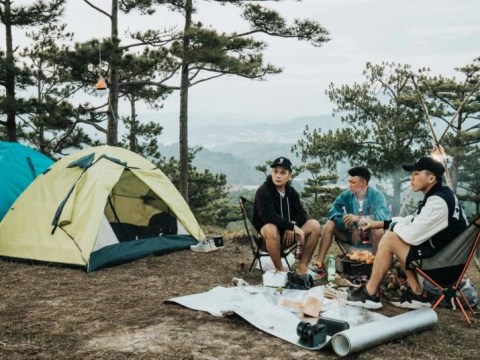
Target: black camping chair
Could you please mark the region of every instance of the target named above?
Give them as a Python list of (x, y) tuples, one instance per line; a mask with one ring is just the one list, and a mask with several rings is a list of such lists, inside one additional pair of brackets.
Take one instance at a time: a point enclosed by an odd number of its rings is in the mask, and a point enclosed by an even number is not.
[(478, 218), (468, 226), (467, 229), (450, 242), (446, 247), (432, 257), (427, 259), (422, 259), (413, 261), (410, 266), (416, 273), (430, 282), (442, 292), (440, 296), (435, 302), (432, 308), (436, 309), (445, 298), (452, 300), (452, 305), (456, 304), (461, 310), (464, 317), (468, 323), (472, 323), (460, 300), (462, 298), (473, 315), (475, 313), (461, 290), (460, 284), (480, 242), (480, 218)]
[[(250, 266), (249, 271), (251, 271), (256, 261), (258, 260), (260, 269), (263, 272), (261, 257), (269, 257), (269, 255), (266, 251), (266, 246), (264, 241), (262, 237), (255, 228), (252, 223), (254, 206), (253, 202), (241, 196), (239, 198), (239, 202), (242, 213), (246, 231), (249, 238), (253, 256), (253, 260)], [(290, 271), (292, 270), (287, 258), (290, 253), (295, 250), (296, 244), (288, 248), (281, 248), (281, 257), (285, 259), (287, 265)]]

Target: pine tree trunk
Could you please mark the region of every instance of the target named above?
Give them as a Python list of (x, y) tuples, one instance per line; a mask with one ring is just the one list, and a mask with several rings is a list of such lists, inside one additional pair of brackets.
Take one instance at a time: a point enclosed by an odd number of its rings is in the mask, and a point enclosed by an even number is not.
[[(107, 131), (107, 145), (116, 146), (118, 143), (118, 93), (119, 91), (117, 61), (116, 55), (114, 55), (110, 60), (110, 73), (109, 80), (110, 84), (109, 95), (109, 107)], [(114, 45), (115, 49), (117, 49), (119, 44), (118, 33), (118, 0), (112, 0), (111, 25), (111, 39)], [(115, 50), (114, 54), (117, 54)]]
[(6, 123), (8, 140), (12, 142), (17, 142), (16, 110), (15, 87), (15, 67), (13, 49), (12, 30), (10, 0), (5, 0), (5, 12), (4, 17), (5, 21), (6, 43), (5, 65), (6, 69), (5, 89), (6, 93), (6, 111), (7, 119)]
[(130, 97), (131, 113), (130, 131), (129, 138), (129, 147), (130, 151), (135, 152), (137, 152), (137, 131), (136, 108), (136, 100), (134, 96)]
[[(179, 136), (180, 151), (179, 168), (179, 191), (187, 203), (189, 202), (188, 185), (188, 101), (189, 79), (189, 65), (187, 57), (184, 56), (181, 71), (180, 98)], [(187, 53), (189, 48), (189, 41), (187, 36), (186, 36), (191, 26), (192, 8), (192, 0), (187, 0), (185, 11), (185, 22), (183, 44), (183, 51), (184, 55)]]

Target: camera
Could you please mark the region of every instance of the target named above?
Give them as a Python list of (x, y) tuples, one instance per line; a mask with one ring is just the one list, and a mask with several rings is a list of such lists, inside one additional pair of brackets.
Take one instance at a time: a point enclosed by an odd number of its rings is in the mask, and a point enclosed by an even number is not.
[(311, 324), (307, 322), (301, 321), (297, 326), (297, 334), (300, 338), (300, 343), (310, 348), (315, 347), (325, 342), (327, 334), (327, 329), (326, 325), (322, 324)]

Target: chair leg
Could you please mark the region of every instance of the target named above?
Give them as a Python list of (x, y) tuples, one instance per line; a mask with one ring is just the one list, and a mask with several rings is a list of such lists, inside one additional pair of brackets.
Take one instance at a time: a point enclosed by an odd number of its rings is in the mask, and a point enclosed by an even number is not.
[(284, 258), (287, 265), (289, 269), (289, 271), (292, 271), (291, 265), (290, 265), (288, 260), (286, 256)]
[(475, 312), (467, 300), (465, 296), (461, 290), (458, 290), (458, 291), (461, 295), (465, 303), (473, 315), (474, 313), (475, 315)]
[(436, 309), (443, 300), (444, 299), (446, 295), (444, 294), (442, 294), (436, 301), (432, 307), (433, 310), (437, 310)]
[[(455, 295), (453, 301), (457, 304), (461, 311), (463, 316), (468, 323), (471, 324), (471, 321), (463, 305), (462, 304), (459, 296)], [(439, 305), (443, 300), (446, 296), (445, 294), (442, 294), (437, 300), (432, 307), (433, 310), (436, 310)], [(459, 290), (458, 290), (460, 293), (465, 302), (472, 313), (472, 314), (476, 314), (475, 313), (473, 309), (468, 302), (463, 293)]]
[(461, 310), (464, 317), (466, 321), (470, 324), (471, 324), (471, 321), (462, 304), (461, 303), (460, 299), (457, 295), (455, 298), (457, 304)]
[(249, 271), (250, 273), (257, 259), (255, 256), (249, 268)]

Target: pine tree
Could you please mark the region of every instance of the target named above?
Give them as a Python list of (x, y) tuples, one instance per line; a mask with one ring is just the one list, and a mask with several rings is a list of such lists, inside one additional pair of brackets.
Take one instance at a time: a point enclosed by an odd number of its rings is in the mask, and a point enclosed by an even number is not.
[(30, 79), (28, 70), (17, 66), (17, 60), (15, 56), (16, 47), (14, 50), (13, 33), (13, 28), (27, 28), (42, 25), (54, 21), (63, 13), (65, 0), (36, 1), (29, 5), (13, 5), (13, 0), (5, 0), (0, 2), (0, 21), (5, 28), (5, 40), (6, 48), (5, 52), (0, 52), (0, 85), (5, 88), (5, 95), (0, 95), (0, 113), (6, 117), (6, 120), (0, 120), (0, 124), (6, 126), (6, 136), (9, 141), (17, 141), (17, 123), (16, 118), (18, 114), (27, 113), (29, 110), (29, 104), (23, 99), (18, 98), (16, 94), (17, 89), (32, 84)]
[(406, 99), (414, 99), (415, 90), (411, 80), (410, 66), (385, 63), (380, 65), (373, 65), (368, 63), (364, 72), (366, 80), (360, 84), (336, 86), (331, 84), (327, 93), (331, 101), (336, 105), (335, 112), (341, 114), (342, 128), (324, 133), (319, 129), (310, 130), (307, 126), (304, 132), (305, 138), (298, 141), (294, 148), (304, 161), (312, 160), (329, 169), (335, 169), (338, 162), (350, 161), (353, 165), (366, 165), (376, 177), (387, 177), (391, 179), (394, 193), (393, 213), (398, 213), (400, 206), (401, 184), (406, 178), (405, 173), (401, 168), (402, 163), (410, 162), (430, 151), (430, 136), (424, 120), (424, 115), (417, 100), (414, 107), (411, 103), (406, 104)]
[(184, 18), (183, 30), (178, 41), (172, 43), (170, 49), (172, 56), (178, 60), (180, 76), (180, 108), (179, 112), (180, 174), (179, 185), (182, 196), (189, 202), (188, 187), (188, 104), (189, 88), (198, 84), (223, 76), (231, 75), (260, 80), (267, 76), (280, 73), (281, 69), (269, 64), (265, 64), (263, 60), (263, 51), (267, 44), (263, 41), (256, 40), (253, 35), (258, 34), (309, 41), (315, 46), (320, 46), (329, 40), (327, 30), (314, 21), (308, 20), (296, 20), (291, 27), (277, 11), (267, 9), (249, 1), (214, 1), (223, 5), (229, 3), (240, 7), (243, 17), (250, 25), (251, 29), (244, 33), (234, 33), (230, 34), (220, 33), (210, 28), (206, 28), (200, 23), (193, 20), (195, 12), (195, 0), (128, 0), (123, 3), (127, 10), (137, 9), (147, 14), (153, 14), (157, 5), (168, 4), (172, 8), (182, 13)]

